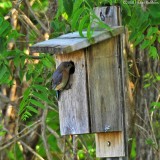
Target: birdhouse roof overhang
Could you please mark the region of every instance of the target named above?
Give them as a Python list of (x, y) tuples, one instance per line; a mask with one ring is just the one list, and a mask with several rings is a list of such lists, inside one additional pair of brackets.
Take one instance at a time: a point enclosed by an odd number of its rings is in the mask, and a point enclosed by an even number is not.
[(63, 54), (68, 53), (85, 48), (90, 46), (91, 45), (105, 40), (118, 35), (124, 32), (124, 27), (122, 26), (114, 26), (113, 28), (112, 26), (112, 31), (103, 30), (99, 31), (94, 31), (91, 38), (91, 40), (90, 42), (87, 38), (87, 31), (83, 31), (82, 34), (83, 32), (84, 37), (79, 36), (79, 32), (75, 32), (66, 34), (53, 39), (52, 39), (37, 43), (30, 47), (30, 53), (34, 53), (37, 52), (42, 53), (59, 54)]

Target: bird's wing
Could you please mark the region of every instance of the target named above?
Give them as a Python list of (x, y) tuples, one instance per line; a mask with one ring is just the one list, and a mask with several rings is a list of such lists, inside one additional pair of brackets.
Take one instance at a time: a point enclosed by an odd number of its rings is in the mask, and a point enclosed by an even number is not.
[[(57, 87), (57, 86), (61, 84), (63, 76), (62, 72), (56, 72), (53, 74), (52, 81), (52, 88), (56, 90), (58, 90)], [(59, 87), (58, 86), (58, 88), (59, 88)]]

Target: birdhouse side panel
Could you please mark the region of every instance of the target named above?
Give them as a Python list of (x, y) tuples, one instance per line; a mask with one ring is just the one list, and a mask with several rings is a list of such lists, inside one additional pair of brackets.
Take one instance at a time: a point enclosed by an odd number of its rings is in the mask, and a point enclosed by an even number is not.
[(88, 53), (86, 54), (87, 58), (88, 77), (89, 95), (90, 114), (91, 120), (91, 132), (103, 132), (116, 131), (120, 131), (123, 129), (122, 126), (122, 109), (120, 97), (121, 97), (120, 86), (120, 82), (119, 84), (120, 79), (119, 72), (118, 56), (117, 41), (117, 37), (115, 37), (108, 40), (106, 40), (100, 43), (93, 45), (88, 49)]
[(60, 54), (56, 55), (56, 63), (58, 66), (61, 62), (68, 61), (73, 61), (75, 66), (75, 70), (74, 74), (71, 75), (70, 78), (68, 85), (70, 89), (65, 90), (61, 92), (60, 93), (60, 97), (58, 103), (59, 109), (60, 127), (61, 135), (78, 134), (90, 133), (89, 132), (89, 121), (88, 114), (89, 116), (88, 109), (88, 102), (86, 84), (86, 72), (85, 57), (83, 49), (75, 52), (67, 54)]

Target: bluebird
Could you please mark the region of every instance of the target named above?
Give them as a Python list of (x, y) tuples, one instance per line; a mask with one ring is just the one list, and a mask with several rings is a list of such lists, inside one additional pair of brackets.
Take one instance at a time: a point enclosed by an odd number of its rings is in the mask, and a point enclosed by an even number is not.
[[(67, 61), (69, 62), (63, 62), (58, 66), (56, 70), (53, 74), (52, 79), (52, 89), (56, 90), (57, 96), (58, 100), (59, 98), (59, 92), (63, 90), (67, 85), (70, 77), (70, 73), (71, 75), (73, 73), (74, 63), (71, 61)], [(72, 73), (71, 72), (72, 70)]]

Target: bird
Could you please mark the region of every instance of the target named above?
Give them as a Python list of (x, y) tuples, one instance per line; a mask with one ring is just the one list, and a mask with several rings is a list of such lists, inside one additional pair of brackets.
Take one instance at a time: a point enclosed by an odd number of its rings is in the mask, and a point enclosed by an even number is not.
[(59, 101), (59, 97), (60, 91), (64, 90), (68, 83), (70, 76), (70, 74), (73, 74), (74, 70), (74, 63), (71, 61), (67, 61), (63, 62), (59, 65), (55, 71), (52, 76), (52, 90), (53, 88), (56, 92), (57, 98)]

